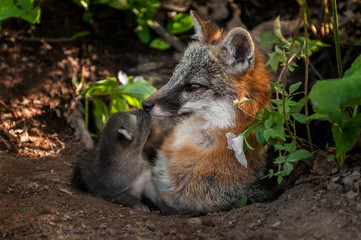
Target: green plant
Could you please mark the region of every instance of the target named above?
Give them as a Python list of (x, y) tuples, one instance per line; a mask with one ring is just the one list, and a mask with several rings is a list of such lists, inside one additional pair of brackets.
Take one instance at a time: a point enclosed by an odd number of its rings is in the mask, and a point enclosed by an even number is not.
[[(318, 40), (312, 40), (303, 36), (298, 36), (293, 40), (287, 40), (283, 35), (281, 31), (281, 26), (279, 16), (274, 23), (274, 31), (272, 32), (267, 31), (262, 33), (260, 41), (260, 45), (264, 48), (268, 47), (270, 45), (275, 44), (275, 49), (272, 53), (268, 53), (269, 59), (266, 65), (270, 65), (273, 71), (277, 72), (279, 66), (283, 67), (287, 65), (287, 70), (292, 71), (294, 70), (294, 67), (298, 67), (296, 63), (292, 61), (294, 58), (301, 59), (305, 59), (306, 49), (308, 50), (307, 55), (311, 57), (312, 53), (313, 53), (318, 51), (320, 47), (330, 47), (330, 45), (324, 43)], [(306, 38), (308, 43), (306, 48)]]
[[(171, 46), (164, 38), (160, 37), (152, 38), (150, 29), (155, 28), (154, 15), (157, 9), (160, 5), (159, 0), (95, 0), (90, 2), (89, 0), (73, 0), (75, 3), (84, 7), (86, 11), (83, 17), (87, 22), (92, 18), (92, 14), (90, 10), (90, 6), (98, 4), (104, 4), (108, 5), (113, 8), (124, 11), (131, 12), (136, 18), (137, 25), (136, 29), (138, 37), (143, 44), (147, 44), (151, 47), (161, 50), (168, 50)], [(192, 20), (190, 14), (184, 13), (179, 13), (168, 23), (165, 30), (166, 34), (179, 34), (187, 31), (193, 28)]]
[[(245, 143), (245, 148), (251, 148), (247, 141), (247, 137), (254, 131), (258, 142), (262, 145), (270, 144), (274, 146), (275, 151), (278, 151), (279, 156), (274, 160), (274, 164), (278, 164), (278, 172), (270, 168), (268, 177), (276, 176), (279, 183), (283, 181), (284, 177), (290, 174), (293, 169), (293, 164), (304, 158), (310, 157), (312, 153), (303, 148), (307, 141), (297, 136), (296, 127), (296, 121), (299, 124), (307, 124), (307, 115), (301, 113), (307, 103), (307, 96), (297, 101), (293, 100), (295, 96), (305, 94), (305, 91), (298, 91), (302, 83), (300, 82), (290, 85), (288, 90), (286, 90), (286, 71), (293, 71), (297, 64), (292, 61), (296, 58), (303, 59), (308, 62), (309, 57), (321, 47), (330, 46), (317, 40), (313, 40), (309, 39), (306, 31), (304, 36), (298, 36), (298, 29), (293, 40), (288, 40), (282, 35), (280, 21), (277, 17), (274, 26), (274, 33), (266, 32), (262, 34), (260, 45), (266, 47), (271, 44), (276, 44), (275, 51), (269, 54), (269, 60), (267, 63), (276, 73), (280, 65), (282, 68), (278, 80), (272, 85), (273, 93), (275, 93), (276, 99), (272, 99), (272, 107), (266, 107), (257, 114), (255, 122), (243, 133)], [(313, 149), (310, 137), (310, 133), (308, 132), (309, 139), (308, 144), (311, 150)]]
[[(307, 118), (310, 120), (318, 119), (319, 120), (326, 120), (333, 124), (332, 131), (336, 146), (336, 162), (339, 168), (343, 168), (345, 161), (346, 153), (351, 150), (356, 142), (361, 129), (361, 113), (357, 113), (358, 106), (361, 105), (361, 55), (360, 55), (353, 63), (350, 69), (346, 71), (343, 78), (324, 80), (326, 81), (320, 81), (315, 84), (310, 93), (310, 98), (315, 112), (316, 113)], [(335, 157), (331, 155), (329, 159), (331, 160)], [(353, 105), (353, 111), (349, 108)]]
[(40, 7), (35, 7), (33, 3), (35, 1), (33, 0), (1, 0), (0, 3), (0, 31), (1, 29), (1, 23), (5, 20), (12, 17), (16, 18), (20, 18), (32, 24), (38, 23), (40, 19), (41, 11)]
[[(96, 82), (87, 87), (82, 95), (85, 99), (85, 120), (87, 128), (89, 127), (89, 115), (90, 111), (89, 106), (89, 101), (91, 100), (93, 104), (93, 109), (94, 119), (97, 135), (102, 130), (106, 121), (111, 114), (120, 111), (125, 111), (129, 109), (129, 106), (141, 108), (141, 102), (157, 90), (151, 84), (143, 79), (135, 82), (133, 77), (129, 77), (129, 83), (125, 85), (117, 85), (117, 80), (113, 77), (109, 77), (104, 80)], [(99, 98), (100, 96), (107, 97), (109, 101), (105, 101)]]
[[(297, 162), (301, 159), (311, 156), (310, 152), (304, 149), (300, 149), (304, 140), (297, 137), (296, 130), (296, 121), (304, 125), (306, 118), (304, 114), (300, 113), (304, 106), (304, 98), (303, 98), (297, 102), (293, 101), (293, 97), (303, 92), (296, 92), (301, 84), (300, 82), (290, 86), (289, 92), (285, 91), (284, 94), (284, 102), (280, 99), (273, 99), (272, 101), (274, 105), (271, 112), (270, 107), (266, 107), (257, 114), (255, 122), (244, 132), (240, 135), (244, 135), (245, 148), (245, 152), (248, 148), (253, 149), (248, 142), (247, 139), (250, 134), (254, 132), (259, 143), (264, 146), (268, 143), (274, 146), (275, 151), (279, 151), (279, 156), (275, 159), (274, 163), (280, 165), (278, 170), (276, 173), (272, 168), (269, 171), (268, 177), (276, 176), (280, 184), (283, 180), (283, 178), (291, 173), (293, 169), (293, 163)], [(280, 94), (283, 94), (283, 85), (276, 85), (272, 88)], [(235, 104), (240, 104), (236, 100)]]

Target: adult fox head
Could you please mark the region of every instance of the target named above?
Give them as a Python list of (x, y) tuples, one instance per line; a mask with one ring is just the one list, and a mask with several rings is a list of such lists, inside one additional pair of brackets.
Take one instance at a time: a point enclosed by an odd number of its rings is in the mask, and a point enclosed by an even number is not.
[[(195, 41), (189, 45), (181, 61), (176, 68), (170, 81), (150, 97), (143, 102), (143, 108), (155, 117), (174, 118), (193, 117), (206, 119), (210, 127), (220, 128), (224, 129), (234, 127), (236, 115), (245, 114), (253, 115), (268, 104), (269, 76), (265, 68), (262, 57), (255, 45), (248, 31), (240, 27), (234, 28), (228, 32), (218, 27), (214, 22), (204, 20), (195, 13), (191, 11), (195, 29)], [(245, 98), (250, 99), (241, 105), (242, 110), (233, 107), (233, 100)]]

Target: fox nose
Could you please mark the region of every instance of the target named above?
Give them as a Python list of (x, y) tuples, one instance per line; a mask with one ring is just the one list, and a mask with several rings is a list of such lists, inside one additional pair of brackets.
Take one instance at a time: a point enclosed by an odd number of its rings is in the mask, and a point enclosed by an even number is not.
[(142, 106), (145, 111), (150, 112), (154, 105), (155, 104), (151, 101), (147, 100), (143, 100), (142, 105)]

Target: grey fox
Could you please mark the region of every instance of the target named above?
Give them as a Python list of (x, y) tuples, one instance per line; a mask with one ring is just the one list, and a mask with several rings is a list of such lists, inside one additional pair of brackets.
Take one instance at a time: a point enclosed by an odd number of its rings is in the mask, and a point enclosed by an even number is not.
[[(251, 134), (248, 141), (256, 150), (246, 152), (245, 156), (248, 161), (247, 168), (237, 161), (234, 151), (227, 148), (226, 133), (242, 133), (255, 119), (256, 112), (268, 105), (271, 75), (266, 69), (262, 55), (254, 43), (248, 31), (239, 27), (227, 31), (218, 27), (214, 22), (204, 20), (194, 12), (191, 12), (195, 29), (195, 42), (189, 44), (181, 61), (176, 68), (172, 77), (169, 82), (147, 99), (143, 101), (143, 109), (149, 112), (152, 118), (172, 122), (174, 126), (170, 133), (164, 138), (163, 143), (159, 149), (152, 169), (153, 175), (153, 180), (165, 202), (170, 206), (184, 213), (204, 213), (229, 209), (234, 202), (245, 196), (254, 201), (264, 201), (269, 199), (274, 195), (271, 191), (260, 184), (260, 179), (263, 175), (266, 168), (266, 149), (258, 144), (255, 135)], [(233, 100), (248, 98), (240, 106), (233, 106)]]

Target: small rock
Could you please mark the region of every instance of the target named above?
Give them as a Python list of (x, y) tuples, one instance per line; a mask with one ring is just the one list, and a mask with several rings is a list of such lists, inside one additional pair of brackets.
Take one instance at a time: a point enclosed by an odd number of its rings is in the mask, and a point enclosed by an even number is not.
[(60, 191), (69, 195), (73, 195), (73, 193), (68, 190), (64, 188), (59, 188), (59, 192)]
[(111, 229), (109, 229), (109, 233), (112, 235), (115, 235), (116, 231), (117, 230)]
[(349, 191), (345, 194), (348, 199), (354, 200), (358, 195), (358, 193), (357, 192)]
[(323, 233), (319, 231), (317, 231), (313, 233), (313, 236), (316, 238), (321, 238), (323, 235)]
[(327, 184), (327, 189), (330, 190), (344, 191), (343, 190), (343, 189), (342, 185), (336, 183), (330, 182)]
[(135, 212), (132, 210), (130, 210), (129, 213), (131, 215), (135, 215)]
[(340, 179), (340, 176), (335, 176), (337, 177), (333, 177), (332, 176), (331, 181), (335, 183)]
[(202, 221), (202, 225), (211, 227), (215, 227), (215, 223), (210, 219), (203, 219)]
[(359, 171), (356, 170), (352, 172), (351, 175), (352, 176), (356, 177), (360, 177), (361, 175)]
[(179, 239), (184, 240), (182, 239), (187, 239), (187, 236), (183, 234), (180, 234), (178, 235)]
[(316, 159), (314, 162), (313, 168), (313, 172), (314, 172), (322, 176), (328, 176), (331, 174), (332, 170), (334, 167), (334, 165), (328, 161), (327, 160), (326, 155), (327, 157), (327, 153), (323, 151), (318, 151), (316, 154)]
[(195, 217), (193, 218), (189, 218), (187, 221), (188, 224), (198, 226), (202, 224), (202, 222), (200, 218)]
[(280, 226), (281, 222), (279, 221), (278, 221), (272, 225), (272, 228), (276, 228)]
[(344, 185), (348, 185), (352, 183), (354, 180), (354, 176), (350, 175), (346, 176), (345, 176), (342, 181), (342, 182)]
[(147, 224), (146, 226), (150, 231), (154, 232), (156, 229), (155, 225), (153, 224)]

